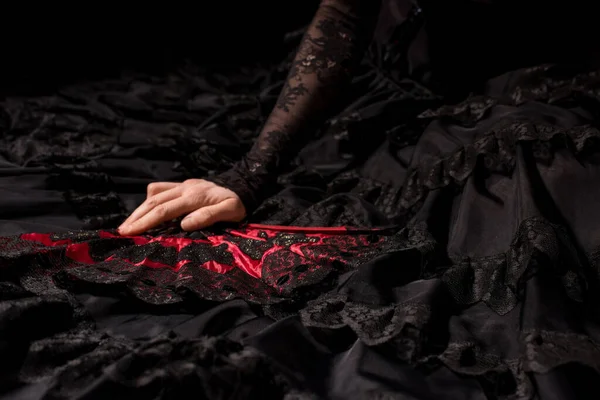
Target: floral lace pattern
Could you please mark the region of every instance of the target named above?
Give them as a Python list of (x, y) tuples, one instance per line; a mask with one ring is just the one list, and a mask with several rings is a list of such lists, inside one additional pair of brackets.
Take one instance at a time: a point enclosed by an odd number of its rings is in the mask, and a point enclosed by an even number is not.
[[(576, 304), (582, 304), (588, 294), (586, 271), (574, 248), (569, 245), (568, 235), (560, 228), (536, 217), (522, 222), (508, 253), (474, 259), (456, 259), (451, 266), (442, 267), (435, 259), (435, 242), (422, 227), (409, 235), (414, 243), (403, 250), (398, 245), (393, 251), (400, 255), (397, 261), (400, 265), (419, 264), (424, 266), (408, 283), (386, 289), (379, 282), (378, 295), (367, 294), (372, 283), (363, 283), (378, 270), (376, 264), (368, 263), (361, 268), (374, 269), (369, 273), (357, 272), (340, 291), (328, 293), (309, 302), (300, 312), (304, 325), (329, 329), (350, 328), (362, 342), (370, 346), (382, 347), (404, 361), (426, 369), (440, 363), (459, 373), (478, 377), (483, 385), (489, 388), (491, 397), (506, 398), (530, 398), (536, 391), (528, 373), (543, 373), (570, 362), (578, 362), (600, 371), (597, 361), (600, 351), (598, 343), (588, 335), (559, 331), (527, 329), (522, 332), (517, 347), (527, 348), (519, 358), (498, 352), (492, 342), (478, 343), (467, 334), (462, 338), (450, 338), (448, 342), (438, 336), (439, 326), (451, 320), (454, 307), (465, 309), (472, 307), (486, 313), (492, 319), (491, 312), (509, 320), (516, 318), (524, 300), (525, 287), (536, 277), (551, 277), (563, 286), (565, 294)], [(391, 297), (396, 299), (390, 303), (378, 299)], [(415, 241), (415, 232), (422, 232), (421, 239)], [(410, 248), (419, 249), (415, 255)], [(406, 270), (404, 275), (410, 275), (412, 271)], [(506, 393), (496, 392), (501, 387)]]
[(417, 204), (429, 191), (452, 185), (462, 185), (471, 175), (476, 168), (480, 167), (490, 172), (505, 174), (510, 174), (514, 167), (517, 144), (521, 142), (537, 143), (540, 150), (536, 155), (538, 159), (544, 162), (550, 162), (553, 151), (558, 148), (571, 147), (575, 153), (583, 152), (592, 147), (596, 147), (600, 133), (596, 127), (589, 125), (584, 125), (566, 129), (542, 122), (524, 121), (507, 121), (500, 122), (497, 128), (491, 130), (487, 134), (448, 156), (443, 157), (428, 165), (422, 165), (412, 170), (405, 182), (400, 201), (402, 207), (409, 208)]
[[(22, 379), (26, 382), (39, 382), (49, 377), (55, 377), (47, 393), (54, 398), (68, 398), (80, 395), (85, 384), (91, 384), (101, 375), (110, 388), (104, 395), (123, 396), (134, 390), (137, 396), (151, 397), (164, 396), (166, 386), (169, 398), (186, 398), (192, 389), (197, 396), (205, 398), (231, 397), (240, 398), (281, 398), (288, 390), (289, 384), (282, 375), (275, 371), (266, 359), (251, 348), (220, 338), (202, 338), (195, 340), (184, 340), (172, 335), (163, 335), (143, 344), (130, 340), (103, 335), (93, 331), (82, 330), (71, 333), (60, 334), (33, 343), (22, 371)], [(231, 374), (236, 376), (238, 385), (230, 385)], [(65, 361), (57, 368), (57, 358)], [(112, 368), (105, 370), (107, 364), (112, 364)], [(257, 380), (262, 385), (252, 385)], [(134, 366), (142, 367), (137, 370)]]
[[(89, 230), (0, 237), (0, 335), (8, 346), (1, 346), (3, 388), (20, 388), (27, 383), (54, 399), (96, 397), (185, 398), (189, 392), (203, 398), (320, 399), (319, 392), (298, 382), (288, 369), (241, 334), (232, 340), (220, 328), (188, 339), (171, 332), (136, 340), (109, 332), (91, 318), (79, 296), (83, 293), (107, 295), (155, 312), (190, 307), (197, 318), (214, 312), (215, 301), (227, 306), (238, 301), (252, 309), (252, 320), (273, 333), (281, 323), (294, 322), (297, 336), (309, 336), (319, 347), (332, 338), (337, 343), (326, 350), (350, 369), (350, 347), (360, 347), (366, 358), (374, 354), (388, 360), (425, 378), (446, 370), (462, 386), (475, 386), (491, 399), (533, 399), (539, 393), (538, 374), (551, 374), (572, 364), (600, 372), (600, 338), (596, 315), (600, 252), (582, 253), (568, 224), (520, 214), (510, 245), (480, 257), (447, 253), (448, 241), (422, 207), (432, 189), (461, 186), (474, 174), (513, 173), (519, 151), (529, 151), (538, 164), (551, 166), (561, 157), (575, 156), (579, 162), (597, 156), (598, 71), (574, 73), (549, 65), (509, 73), (500, 92), (471, 97), (456, 105), (439, 107), (440, 100), (431, 91), (404, 76), (404, 52), (415, 33), (406, 28), (397, 42), (362, 61), (350, 87), (345, 109), (313, 132), (328, 139), (333, 161), (314, 169), (301, 158), (292, 174), (282, 176), (278, 170), (285, 162), (272, 151), (262, 165), (273, 173), (254, 177), (244, 173), (229, 181), (256, 203), (255, 222), (301, 226), (298, 230), (218, 227), (186, 235), (175, 227), (160, 228), (141, 237), (119, 238), (112, 229), (123, 219), (132, 202), (130, 180), (118, 182), (132, 155), (149, 161), (136, 171), (136, 179), (150, 171), (212, 178), (241, 160), (277, 100), (273, 93), (282, 87), (286, 67), (295, 61), (291, 58), (267, 71), (250, 67), (239, 82), (228, 82), (222, 75), (205, 82), (206, 71), (181, 71), (164, 79), (141, 77), (68, 90), (53, 97), (29, 101), (11, 100), (1, 105), (0, 124), (5, 159), (20, 167), (49, 171), (48, 187), (64, 199)], [(468, 145), (410, 167), (404, 183), (380, 182), (365, 172), (362, 156), (379, 147), (386, 157), (376, 171), (392, 166), (403, 169), (431, 120), (465, 128), (494, 125), (479, 132)], [(297, 68), (314, 76), (317, 62), (342, 62), (344, 79), (348, 79), (345, 61), (354, 43), (335, 22), (318, 25), (333, 39), (325, 45), (316, 36)], [(532, 103), (568, 111), (575, 123), (565, 128), (551, 118), (523, 112)], [(265, 180), (278, 182), (284, 193), (261, 203), (264, 192), (255, 189)], [(302, 89), (287, 91), (280, 112), (302, 102)], [(364, 398), (398, 398), (390, 387), (366, 391)], [(283, 332), (284, 358), (293, 352), (288, 330)], [(500, 107), (513, 110), (495, 125), (490, 122)], [(416, 8), (411, 18), (420, 30), (424, 15)], [(577, 217), (595, 222), (591, 205)], [(338, 232), (311, 230), (311, 226), (337, 226)], [(392, 221), (399, 223), (390, 229), (372, 228)], [(301, 186), (309, 186), (308, 195), (300, 197)]]
[[(2, 258), (8, 269), (11, 265), (18, 269), (26, 263), (27, 273), (21, 272), (21, 283), (29, 290), (36, 293), (59, 290), (55, 283), (60, 282), (70, 287), (77, 284), (111, 286), (128, 290), (139, 299), (154, 304), (170, 304), (180, 302), (187, 296), (192, 295), (205, 299), (221, 301), (238, 297), (258, 303), (269, 303), (292, 299), (298, 300), (306, 289), (316, 285), (322, 290), (324, 284), (373, 256), (383, 249), (395, 246), (391, 236), (377, 230), (365, 233), (328, 234), (326, 230), (313, 232), (277, 231), (270, 228), (251, 228), (239, 230), (228, 230), (189, 238), (184, 235), (125, 237), (106, 231), (87, 231), (62, 234), (25, 234), (18, 237), (2, 238)], [(43, 268), (48, 263), (53, 268)]]

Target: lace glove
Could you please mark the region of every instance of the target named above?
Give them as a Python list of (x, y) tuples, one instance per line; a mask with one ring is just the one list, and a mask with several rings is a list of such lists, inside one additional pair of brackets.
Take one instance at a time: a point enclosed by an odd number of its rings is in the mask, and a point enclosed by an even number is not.
[(322, 0), (315, 16), (308, 28), (302, 40), (281, 93), (257, 140), (247, 155), (230, 170), (209, 179), (217, 184), (233, 191), (239, 196), (249, 215), (266, 198), (271, 195), (281, 170), (286, 166), (327, 117), (329, 112), (352, 79), (353, 70), (360, 60), (372, 36), (380, 6), (380, 0)]

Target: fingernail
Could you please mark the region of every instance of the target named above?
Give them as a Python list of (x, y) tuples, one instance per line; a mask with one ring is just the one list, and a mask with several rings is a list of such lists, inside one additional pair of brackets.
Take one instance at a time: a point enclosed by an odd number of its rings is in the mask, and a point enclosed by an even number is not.
[(191, 219), (187, 219), (187, 218), (182, 220), (180, 225), (183, 230), (187, 230), (190, 227)]

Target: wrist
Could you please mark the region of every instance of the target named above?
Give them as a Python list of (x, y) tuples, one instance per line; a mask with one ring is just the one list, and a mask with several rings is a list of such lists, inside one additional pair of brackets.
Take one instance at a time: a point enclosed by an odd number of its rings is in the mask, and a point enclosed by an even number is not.
[(253, 170), (244, 160), (237, 163), (230, 169), (222, 173), (206, 179), (207, 180), (232, 191), (239, 197), (246, 209), (246, 214), (249, 215), (272, 193), (276, 184), (276, 177), (259, 169)]

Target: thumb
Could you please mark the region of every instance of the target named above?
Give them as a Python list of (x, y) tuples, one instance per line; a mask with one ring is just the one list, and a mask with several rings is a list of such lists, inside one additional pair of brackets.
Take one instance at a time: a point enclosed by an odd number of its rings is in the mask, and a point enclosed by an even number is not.
[(184, 231), (191, 231), (201, 229), (222, 221), (233, 222), (240, 221), (243, 217), (243, 213), (237, 203), (237, 199), (228, 199), (216, 204), (203, 207), (191, 213), (182, 220), (181, 226)]

